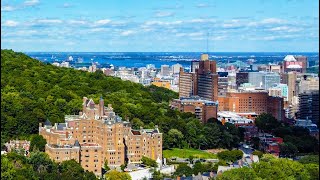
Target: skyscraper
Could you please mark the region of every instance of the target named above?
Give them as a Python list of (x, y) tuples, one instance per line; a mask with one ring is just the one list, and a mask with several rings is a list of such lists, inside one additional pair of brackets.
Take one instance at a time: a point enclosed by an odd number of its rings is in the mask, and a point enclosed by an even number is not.
[(204, 99), (213, 101), (217, 101), (218, 99), (218, 76), (219, 76), (216, 72), (216, 61), (212, 61), (208, 60), (208, 54), (202, 54), (201, 56), (201, 60), (199, 63), (199, 69), (196, 70), (196, 75), (195, 79), (196, 79), (195, 85), (196, 83), (196, 88), (194, 88), (194, 93)]
[(299, 103), (298, 118), (303, 119), (307, 119), (312, 120), (312, 122), (318, 125), (319, 121), (319, 90), (315, 91), (312, 91), (306, 92), (299, 94)]
[(202, 54), (201, 57), (201, 61), (199, 61), (199, 68), (195, 69), (195, 73), (190, 73), (184, 72), (181, 68), (179, 75), (180, 75), (179, 80), (179, 97), (189, 97), (192, 95), (197, 95), (201, 98), (205, 100), (213, 101), (217, 101), (218, 99), (218, 76), (219, 76), (216, 71), (216, 61), (212, 61), (208, 60), (208, 54)]
[(189, 97), (193, 95), (194, 94), (193, 92), (194, 82), (193, 84), (194, 78), (194, 73), (192, 73), (184, 72), (183, 68), (180, 68), (179, 77), (179, 97)]

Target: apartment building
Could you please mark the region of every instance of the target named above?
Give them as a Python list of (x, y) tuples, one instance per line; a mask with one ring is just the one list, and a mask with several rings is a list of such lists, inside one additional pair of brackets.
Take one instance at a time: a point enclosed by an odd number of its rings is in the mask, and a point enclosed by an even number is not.
[(83, 99), (83, 111), (78, 114), (80, 115), (69, 115), (65, 116), (65, 123), (56, 123), (52, 126), (50, 121), (46, 121), (43, 126), (40, 122), (39, 132), (47, 141), (45, 151), (49, 154), (50, 158), (58, 162), (73, 159), (80, 163), (82, 167), (86, 170), (94, 172), (97, 176), (101, 176), (103, 166), (105, 161), (108, 161), (108, 166), (112, 168), (116, 168), (125, 163), (139, 163), (142, 156), (145, 156), (155, 160), (162, 160), (162, 133), (159, 132), (157, 126), (153, 129), (146, 129), (132, 130), (129, 122), (123, 120), (114, 112), (112, 107), (109, 103), (108, 107), (104, 107), (104, 101), (101, 97), (99, 104), (95, 104), (93, 100), (85, 97)]

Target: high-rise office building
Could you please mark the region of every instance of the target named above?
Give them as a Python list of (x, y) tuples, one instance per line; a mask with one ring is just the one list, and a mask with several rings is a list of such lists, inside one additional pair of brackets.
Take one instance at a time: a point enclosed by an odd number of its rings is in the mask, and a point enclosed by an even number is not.
[(293, 103), (293, 97), (296, 96), (297, 96), (296, 86), (296, 82), (297, 76), (296, 72), (290, 72), (285, 75), (285, 76), (288, 87), (288, 103), (291, 104)]
[(176, 64), (172, 65), (172, 73), (174, 74), (178, 74), (180, 72), (180, 68), (182, 68), (182, 65), (180, 64)]
[(218, 97), (225, 97), (228, 90), (228, 72), (218, 72), (219, 77), (218, 78)]
[(219, 76), (216, 71), (216, 61), (212, 61), (208, 60), (208, 56), (207, 54), (203, 54), (202, 56), (201, 54), (201, 60), (199, 63), (199, 69), (196, 69), (195, 86), (194, 91), (195, 95), (197, 95), (206, 100), (217, 101), (218, 99), (218, 76)]
[(301, 62), (302, 70), (301, 72), (304, 73), (306, 73), (306, 69), (310, 66), (308, 66), (308, 61), (306, 56), (295, 56), (295, 58), (297, 62)]
[(192, 61), (191, 64), (191, 72), (195, 72), (195, 70), (199, 68), (199, 61)]
[(256, 87), (262, 88), (266, 90), (271, 87), (275, 84), (279, 84), (280, 82), (280, 75), (276, 73), (264, 72), (249, 72), (248, 78), (248, 82), (250, 83)]
[(212, 61), (208, 60), (208, 54), (202, 54), (201, 57), (201, 61), (199, 61), (199, 68), (195, 68), (195, 73), (187, 73), (182, 71), (184, 70), (180, 70), (179, 85), (179, 97), (189, 97), (192, 95), (196, 95), (205, 100), (213, 101), (217, 101), (218, 99), (218, 76), (219, 76), (216, 71), (217, 67), (216, 66), (216, 61)]
[(193, 92), (194, 86), (194, 78), (195, 74), (193, 73), (184, 72), (183, 68), (180, 68), (179, 77), (179, 97), (189, 97), (193, 95), (195, 93)]
[(249, 81), (248, 76), (249, 76), (248, 72), (240, 72), (236, 73), (236, 82), (237, 88), (241, 86), (240, 85), (244, 83), (248, 83)]
[(262, 84), (264, 89), (267, 90), (271, 87), (280, 83), (280, 75), (276, 73), (265, 73), (262, 77)]
[(311, 121), (319, 126), (319, 90), (316, 91), (312, 91), (306, 92), (299, 94), (299, 109), (297, 114), (299, 119), (304, 119), (313, 120)]
[(169, 65), (161, 65), (161, 73), (160, 71), (161, 76), (169, 76), (170, 74), (170, 69)]

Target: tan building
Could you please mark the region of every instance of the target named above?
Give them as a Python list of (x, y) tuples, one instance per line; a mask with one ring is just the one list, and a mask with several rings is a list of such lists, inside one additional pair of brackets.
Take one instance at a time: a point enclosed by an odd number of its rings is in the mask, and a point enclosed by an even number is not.
[(180, 68), (179, 77), (179, 97), (191, 97), (189, 96), (193, 95), (194, 79), (195, 75), (194, 73), (190, 73), (184, 72), (183, 68)]
[(121, 117), (117, 116), (110, 104), (105, 108), (103, 99), (100, 99), (99, 104), (95, 104), (92, 99), (88, 100), (85, 96), (83, 100), (83, 111), (78, 114), (80, 115), (69, 115), (65, 117), (65, 123), (56, 123), (53, 127), (49, 121), (46, 121), (43, 127), (41, 123), (39, 129), (39, 134), (43, 136), (47, 141), (45, 151), (49, 154), (50, 158), (57, 162), (61, 162), (65, 160), (75, 159), (86, 170), (94, 172), (97, 176), (101, 176), (103, 164), (107, 159), (108, 165), (112, 168), (116, 168), (125, 163), (140, 163), (140, 159), (144, 156), (157, 160), (162, 160), (162, 132), (161, 134), (156, 126), (155, 129), (146, 129), (132, 130), (129, 122), (122, 121)]

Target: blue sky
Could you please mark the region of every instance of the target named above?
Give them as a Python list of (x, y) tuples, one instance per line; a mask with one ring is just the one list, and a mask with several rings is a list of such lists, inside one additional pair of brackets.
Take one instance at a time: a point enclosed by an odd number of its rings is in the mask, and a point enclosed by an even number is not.
[(207, 38), (209, 52), (277, 52), (281, 51), (318, 52), (319, 44), (319, 2), (315, 0), (198, 0), (183, 0), (177, 1), (167, 0), (47, 0), (2, 0), (1, 11), (1, 47), (18, 51), (68, 51), (79, 52), (83, 51), (90, 52), (127, 52), (131, 51), (164, 52), (172, 51), (187, 52), (206, 52)]

